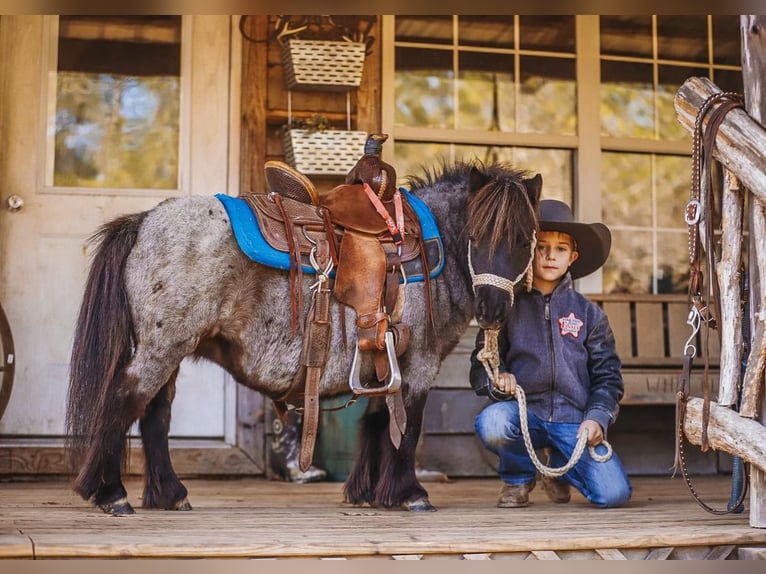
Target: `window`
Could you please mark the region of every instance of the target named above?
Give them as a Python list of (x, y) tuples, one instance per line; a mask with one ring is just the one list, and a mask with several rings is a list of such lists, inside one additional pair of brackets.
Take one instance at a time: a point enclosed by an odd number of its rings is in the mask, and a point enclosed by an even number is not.
[[(603, 271), (603, 288), (605, 292), (657, 293), (666, 292), (686, 292), (688, 287), (688, 254), (687, 229), (683, 215), (691, 181), (690, 136), (675, 118), (674, 98), (681, 84), (690, 76), (710, 77), (722, 90), (742, 91), (739, 57), (739, 31), (738, 16), (600, 16), (601, 74), (600, 92), (602, 147), (601, 195), (603, 219), (613, 233), (612, 253)], [(661, 145), (665, 145), (665, 154), (658, 151)]]
[(394, 163), (400, 176), (417, 170), (420, 164), (432, 165), (435, 157), (500, 160), (543, 175), (543, 196), (569, 202), (577, 213), (591, 213), (585, 220), (602, 219), (614, 234), (611, 255), (602, 271), (586, 284), (591, 291), (647, 293), (685, 292), (688, 278), (687, 231), (683, 216), (691, 179), (691, 137), (675, 118), (674, 98), (680, 85), (690, 76), (708, 76), (723, 90), (741, 91), (739, 16), (453, 16), (387, 16), (384, 24), (391, 27), (392, 46), (383, 46), (393, 62), (393, 77), (383, 76), (384, 89), (394, 110), (385, 128), (394, 141)]
[(174, 189), (179, 187), (179, 148), (181, 52), (181, 16), (60, 16), (56, 54), (55, 113), (50, 117), (52, 137), (47, 177), (48, 184), (56, 187)]
[(575, 16), (483, 16), (455, 15), (451, 16), (395, 16), (395, 47), (394, 98), (395, 164), (399, 174), (417, 172), (419, 166), (441, 156), (452, 160), (477, 158), (485, 162), (503, 161), (544, 175), (547, 196), (572, 201), (573, 146), (577, 130), (574, 37)]

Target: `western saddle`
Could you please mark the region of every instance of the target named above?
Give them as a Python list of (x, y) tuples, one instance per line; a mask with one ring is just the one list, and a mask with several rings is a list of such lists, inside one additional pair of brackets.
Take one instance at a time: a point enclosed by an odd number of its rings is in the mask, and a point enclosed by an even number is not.
[[(357, 339), (349, 377), (350, 390), (356, 395), (384, 395), (390, 414), (389, 434), (397, 449), (407, 424), (401, 389), (401, 375), (397, 359), (409, 345), (409, 326), (401, 322), (407, 277), (401, 264), (419, 258), (425, 271), (427, 318), (431, 321), (429, 272), (419, 218), (395, 186), (396, 177), (393, 167), (380, 160), (380, 152), (387, 135), (371, 134), (366, 142), (364, 154), (347, 176), (345, 183), (320, 196), (308, 178), (283, 162), (270, 160), (264, 165), (269, 192), (242, 195), (253, 211), (265, 240), (274, 248), (290, 254), (291, 323), (292, 333), (298, 328), (304, 334), (301, 364), (288, 391), (274, 402), (277, 412), (284, 419), (290, 405), (303, 404), (304, 410), (300, 465), (304, 471), (311, 466), (319, 415), (319, 382), (327, 360), (332, 329), (330, 319), (330, 284), (334, 276), (332, 292), (341, 305), (341, 330), (345, 342), (345, 306), (353, 308), (356, 313)], [(300, 318), (303, 308), (303, 269), (314, 270), (317, 280), (311, 287), (311, 303), (304, 323)], [(366, 384), (360, 380), (362, 353), (372, 353), (377, 380)]]

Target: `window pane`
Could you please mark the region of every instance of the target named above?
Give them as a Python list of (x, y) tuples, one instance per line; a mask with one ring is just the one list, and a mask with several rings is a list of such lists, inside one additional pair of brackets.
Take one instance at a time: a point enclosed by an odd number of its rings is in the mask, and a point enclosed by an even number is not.
[(713, 54), (714, 64), (725, 65), (741, 65), (741, 41), (740, 20), (739, 16), (713, 16), (712, 28), (714, 44)]
[(658, 245), (662, 247), (657, 250), (658, 267), (656, 277), (651, 276), (651, 293), (687, 293), (690, 270), (689, 264), (688, 237), (686, 232), (668, 232), (658, 231), (657, 236)]
[(690, 192), (691, 161), (690, 157), (670, 156), (655, 156), (655, 184), (657, 199), (656, 215), (657, 219), (657, 226), (663, 228), (671, 228), (686, 229), (684, 215), (686, 202), (688, 201)]
[(458, 127), (465, 129), (477, 129), (498, 131), (512, 131), (514, 127), (514, 93), (513, 71), (514, 61), (512, 55), (494, 54), (490, 56), (483, 53), (461, 52), (459, 56), (459, 114)]
[(652, 192), (651, 188), (652, 176), (651, 156), (646, 154), (602, 153), (602, 200), (603, 222), (609, 226), (624, 225), (647, 227), (652, 226)]
[(658, 117), (659, 139), (663, 140), (674, 141), (684, 140), (690, 138), (689, 132), (678, 121), (674, 104), (674, 100), (680, 86), (691, 76), (707, 77), (708, 69), (659, 65), (658, 70)]
[(600, 20), (600, 37), (601, 53), (605, 55), (653, 58), (652, 41), (652, 23), (651, 16), (609, 16), (601, 15)]
[(741, 94), (744, 93), (742, 70), (724, 70), (716, 69), (714, 72), (714, 83), (724, 91), (733, 91)]
[(520, 48), (524, 50), (540, 50), (573, 53), (575, 49), (575, 16), (567, 15), (559, 16), (553, 15), (537, 16), (521, 15), (519, 19)]
[(649, 289), (650, 278), (652, 273), (652, 234), (648, 231), (625, 231), (617, 229), (611, 229), (612, 239), (610, 254), (603, 268), (603, 287), (605, 293), (647, 293)]
[(431, 169), (438, 168), (442, 159), (448, 160), (451, 156), (451, 148), (450, 144), (433, 142), (424, 143), (416, 142), (404, 142), (396, 141), (394, 150), (395, 156), (395, 167), (400, 184), (404, 182), (407, 176), (414, 175), (418, 176), (424, 174), (424, 168)]
[(395, 125), (432, 127), (433, 128), (452, 128), (454, 124), (454, 103), (453, 88), (454, 76), (451, 51), (404, 48), (396, 48), (395, 101)]
[(181, 20), (179, 16), (157, 17), (101, 17), (61, 16), (59, 31), (55, 142), (53, 184), (59, 186), (174, 189), (178, 187), (178, 165), (180, 94), (180, 40)]
[(396, 42), (411, 42), (445, 44), (453, 44), (453, 31), (452, 16), (446, 15), (429, 15), (425, 16), (396, 16)]
[(519, 108), (519, 132), (540, 133), (553, 133), (571, 135), (576, 134), (576, 98), (575, 61), (570, 59), (526, 56), (521, 58), (520, 65), (521, 82)]
[(514, 17), (509, 15), (494, 15), (490, 16), (470, 15), (459, 15), (458, 35), (459, 43), (464, 46), (474, 46), (504, 48), (509, 49), (514, 47)]
[(550, 199), (559, 199), (571, 205), (573, 196), (573, 165), (572, 152), (568, 150), (540, 148), (501, 146), (481, 146), (455, 145), (455, 157), (459, 159), (478, 159), (486, 164), (493, 163), (504, 163), (529, 172), (533, 175), (537, 173), (541, 174), (543, 178), (543, 188), (542, 197)]
[(646, 64), (602, 61), (601, 66), (602, 83), (601, 88), (601, 115), (602, 135), (618, 137), (654, 138), (654, 114), (652, 65)]
[(703, 15), (665, 16), (660, 14), (657, 18), (658, 50), (658, 57), (662, 59), (669, 59), (693, 62), (708, 62), (707, 17)]

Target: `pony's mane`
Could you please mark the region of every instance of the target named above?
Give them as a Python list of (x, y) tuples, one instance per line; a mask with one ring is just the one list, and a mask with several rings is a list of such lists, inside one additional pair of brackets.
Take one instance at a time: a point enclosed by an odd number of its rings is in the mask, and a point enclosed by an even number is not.
[(509, 248), (513, 248), (517, 239), (530, 240), (533, 232), (537, 228), (536, 207), (530, 204), (528, 193), (523, 181), (531, 175), (524, 170), (515, 168), (503, 163), (485, 164), (478, 160), (470, 162), (457, 162), (449, 165), (443, 160), (438, 168), (423, 168), (423, 174), (406, 178), (411, 190), (432, 186), (438, 181), (449, 183), (466, 182), (471, 170), (475, 168), (484, 173), (488, 180), (487, 184), (469, 198), (467, 208), (467, 223), (465, 231), (475, 242), (488, 241), (489, 250), (491, 254), (505, 241)]

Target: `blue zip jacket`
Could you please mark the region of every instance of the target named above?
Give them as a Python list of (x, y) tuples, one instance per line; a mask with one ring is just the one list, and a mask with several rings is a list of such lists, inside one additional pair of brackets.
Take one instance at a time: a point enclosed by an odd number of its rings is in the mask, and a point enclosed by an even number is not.
[[(526, 393), (528, 411), (546, 422), (577, 423), (590, 418), (600, 424), (606, 436), (607, 427), (616, 420), (619, 410), (619, 403), (624, 393), (624, 385), (621, 374), (621, 362), (616, 352), (614, 336), (606, 315), (601, 308), (574, 289), (571, 277), (568, 272), (548, 297), (535, 289), (518, 295), (507, 320), (498, 337), (500, 372), (511, 372)], [(511, 398), (495, 389), (477, 355), (484, 345), (484, 332), (480, 331), (471, 358), (470, 383), (476, 393), (497, 400), (507, 400)]]

